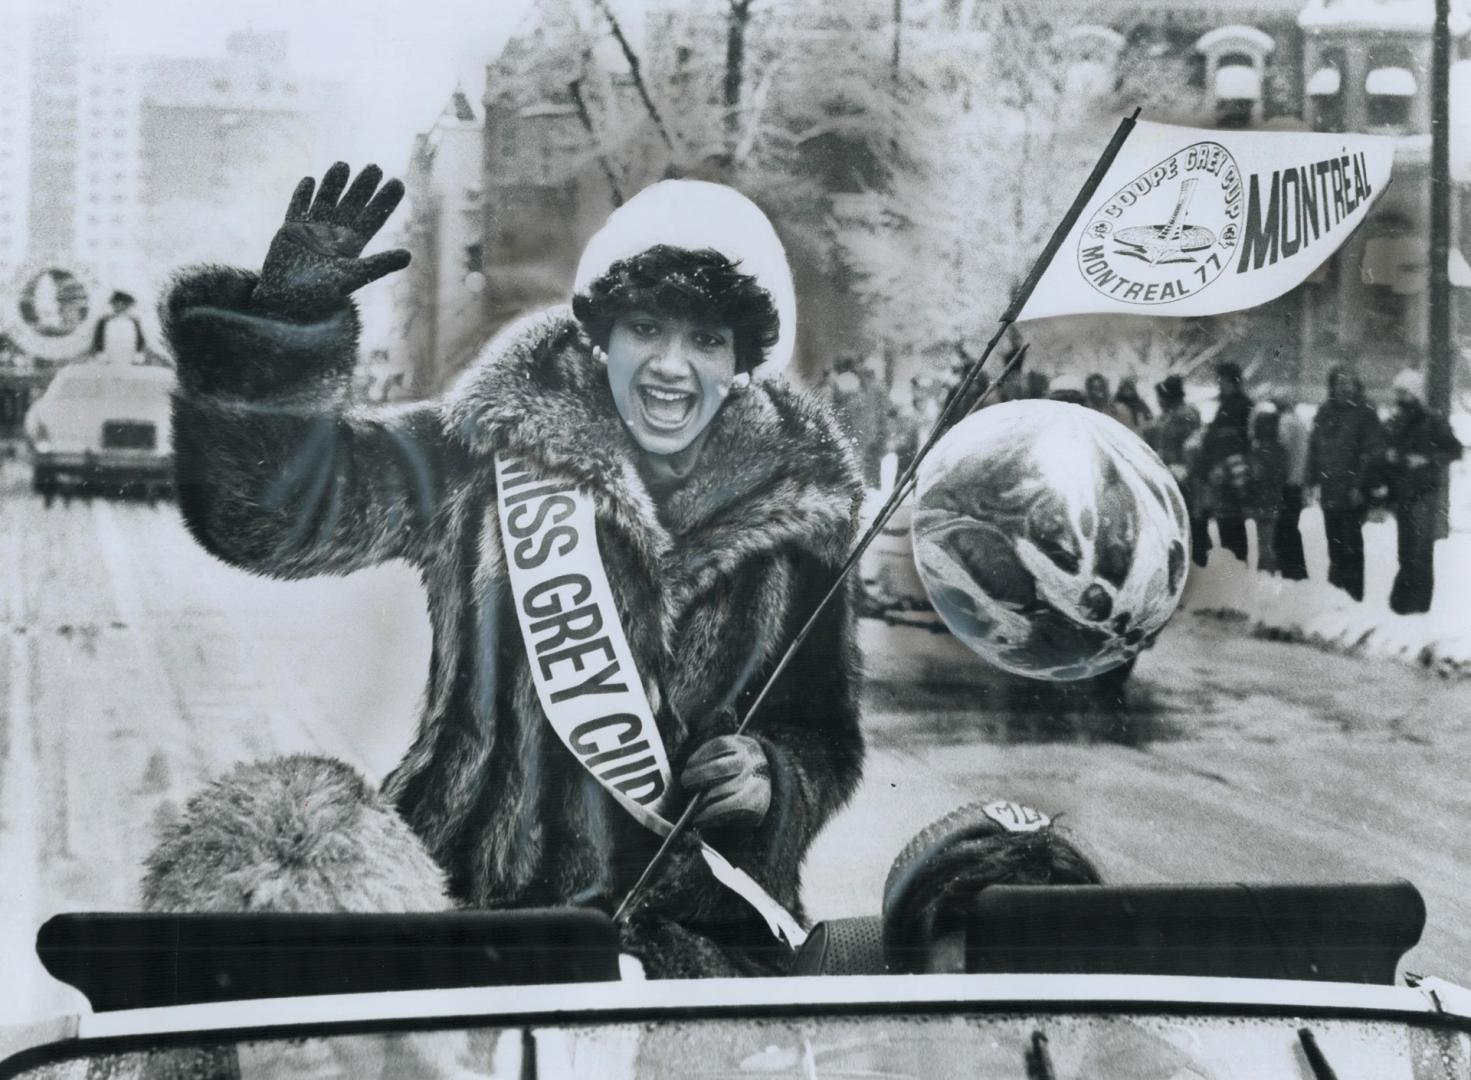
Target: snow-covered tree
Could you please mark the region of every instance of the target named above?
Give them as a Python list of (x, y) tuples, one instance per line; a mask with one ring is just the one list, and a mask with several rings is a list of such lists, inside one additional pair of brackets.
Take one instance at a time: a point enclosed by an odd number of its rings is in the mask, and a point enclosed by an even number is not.
[[(733, 183), (769, 210), (792, 250), (808, 319), (823, 323), (819, 345), (833, 355), (862, 354), (902, 381), (916, 368), (948, 368), (961, 353), (978, 351), (1057, 225), (1121, 115), (1137, 104), (1170, 119), (1168, 92), (1180, 79), (1141, 79), (1129, 52), (1153, 50), (1154, 43), (1117, 34), (1082, 0), (899, 5), (877, 0), (832, 5), (803, 0), (686, 0), (646, 5), (637, 24), (619, 0), (541, 0), (559, 13), (521, 53), (521, 78), (539, 82), (569, 115), (558, 131), (570, 142), (541, 178), (578, 176), (611, 205), (663, 176), (691, 176)], [(1153, 372), (1198, 355), (1208, 344), (1186, 328), (1162, 332), (1116, 318), (1027, 327), (1035, 366)], [(1079, 50), (1078, 28), (1091, 24), (1098, 40), (1119, 39), (1112, 61)]]

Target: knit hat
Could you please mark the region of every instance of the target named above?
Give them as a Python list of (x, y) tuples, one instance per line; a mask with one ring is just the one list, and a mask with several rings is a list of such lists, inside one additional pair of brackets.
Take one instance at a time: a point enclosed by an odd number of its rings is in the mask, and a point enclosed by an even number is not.
[(1085, 391), (1085, 385), (1082, 377), (1072, 373), (1062, 373), (1052, 378), (1048, 391), (1053, 394), (1062, 393), (1071, 393), (1082, 395)]
[(1167, 376), (1155, 386), (1156, 392), (1165, 400), (1178, 402), (1185, 400), (1185, 389), (1182, 377), (1176, 373)]
[(983, 799), (954, 810), (916, 835), (894, 860), (883, 889), (884, 949), (891, 970), (920, 971), (925, 943), (939, 927), (967, 912), (978, 892), (992, 885), (1094, 885), (1103, 883), (1102, 869), (1075, 836), (1038, 810), (1004, 799)]
[(711, 249), (722, 254), (770, 294), (779, 320), (778, 338), (751, 374), (757, 379), (779, 374), (791, 360), (796, 336), (796, 302), (791, 272), (783, 247), (769, 219), (752, 201), (728, 186), (703, 181), (667, 179), (644, 189), (613, 213), (585, 247), (574, 278), (574, 293), (582, 293), (617, 262), (661, 244), (693, 251)]
[(1414, 369), (1406, 368), (1397, 373), (1392, 382), (1392, 389), (1396, 391), (1404, 391), (1410, 393), (1418, 400), (1422, 400), (1424, 391), (1424, 380), (1422, 374)]

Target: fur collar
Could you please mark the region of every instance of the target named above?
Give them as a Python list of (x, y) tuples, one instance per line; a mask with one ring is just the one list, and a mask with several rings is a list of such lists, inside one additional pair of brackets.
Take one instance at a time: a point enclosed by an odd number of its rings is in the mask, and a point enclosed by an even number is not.
[(635, 464), (639, 449), (616, 411), (604, 368), (567, 308), (557, 307), (514, 324), (492, 341), (452, 394), (445, 417), (447, 432), (474, 456), (488, 458), (503, 449), (529, 456), (546, 470), (579, 478), (596, 498), (600, 514), (624, 526), (653, 567), (662, 563), (676, 544), (693, 579), (684, 583), (694, 591), (747, 558), (788, 545), (804, 549), (830, 565), (842, 561), (852, 540), (862, 489), (852, 451), (823, 405), (779, 382), (757, 382), (730, 398), (715, 419), (694, 475), (671, 496), (661, 518)]

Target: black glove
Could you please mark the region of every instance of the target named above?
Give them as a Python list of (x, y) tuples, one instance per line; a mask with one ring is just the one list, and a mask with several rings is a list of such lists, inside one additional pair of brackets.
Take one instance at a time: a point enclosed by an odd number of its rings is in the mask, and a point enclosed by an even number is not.
[(288, 206), (284, 223), (271, 242), (252, 300), (268, 314), (298, 320), (315, 319), (337, 309), (352, 292), (379, 278), (409, 265), (411, 253), (400, 248), (361, 258), (361, 253), (401, 201), (405, 189), (399, 180), (391, 179), (378, 188), (383, 172), (375, 165), (367, 165), (347, 188), (350, 167), (341, 161), (329, 167), (318, 187), (310, 176), (300, 180)]
[(695, 824), (704, 827), (736, 826), (754, 828), (766, 817), (771, 801), (770, 765), (765, 751), (758, 740), (746, 735), (725, 735), (711, 739), (699, 746), (690, 757), (680, 777), (681, 786), (693, 795), (704, 799), (695, 819)]

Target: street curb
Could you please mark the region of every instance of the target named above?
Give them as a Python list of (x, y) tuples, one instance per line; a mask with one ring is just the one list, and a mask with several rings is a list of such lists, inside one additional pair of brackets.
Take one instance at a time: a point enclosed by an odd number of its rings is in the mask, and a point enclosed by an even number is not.
[[(1254, 616), (1240, 609), (1228, 607), (1191, 608), (1187, 614), (1220, 622), (1246, 624), (1246, 633), (1254, 638), (1308, 645), (1337, 655), (1389, 660), (1450, 680), (1471, 680), (1471, 659), (1442, 654), (1433, 642), (1417, 645), (1409, 643), (1395, 644), (1385, 626), (1355, 624), (1321, 629), (1308, 626), (1283, 624)], [(1404, 616), (1388, 616), (1397, 620), (1408, 618)]]

